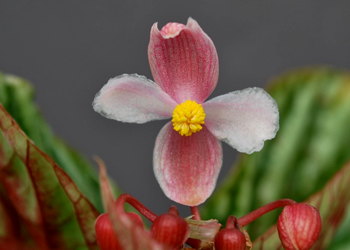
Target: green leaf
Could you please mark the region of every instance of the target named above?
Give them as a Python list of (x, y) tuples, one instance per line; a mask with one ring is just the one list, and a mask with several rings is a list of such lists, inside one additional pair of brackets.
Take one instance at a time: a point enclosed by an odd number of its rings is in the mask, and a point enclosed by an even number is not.
[[(223, 221), (228, 215), (242, 216), (255, 209), (272, 201), (283, 198), (290, 198), (298, 201), (302, 201), (323, 187), (329, 178), (335, 174), (350, 158), (350, 135), (349, 131), (350, 117), (350, 76), (348, 72), (326, 68), (313, 68), (291, 72), (280, 77), (273, 81), (268, 90), (278, 104), (280, 113), (280, 129), (275, 139), (266, 142), (262, 151), (249, 155), (241, 155), (240, 159), (226, 179), (224, 183), (202, 209), (203, 215), (208, 218), (218, 218)], [(278, 212), (263, 217), (249, 226), (248, 231), (253, 239), (267, 230), (276, 220)]]
[(11, 75), (1, 74), (0, 72), (0, 102), (13, 117), (27, 135), (42, 150), (53, 158), (65, 171), (72, 178), (79, 188), (100, 211), (102, 210), (102, 206), (99, 191), (99, 187), (97, 175), (91, 164), (54, 135), (50, 128), (43, 119), (36, 105), (34, 104), (33, 99), (34, 92), (32, 86), (25, 80)]
[(23, 132), (2, 106), (0, 105), (0, 191), (0, 217), (14, 218), (10, 221), (1, 219), (0, 228), (0, 245), (9, 249), (15, 246), (21, 249), (97, 249), (94, 231), (94, 223), (99, 213), (85, 196), (81, 193), (67, 174), (46, 154), (37, 147)]
[[(344, 218), (346, 209), (350, 202), (350, 194), (349, 190), (350, 176), (350, 162), (340, 170), (327, 184), (322, 190), (311, 197), (305, 202), (312, 205), (319, 209), (322, 219), (322, 231), (319, 239), (313, 247), (313, 249), (324, 249), (328, 246), (341, 222)], [(263, 235), (256, 240), (253, 245), (255, 249), (280, 249), (281, 245), (276, 227), (274, 226)], [(327, 249), (333, 249), (332, 247)]]

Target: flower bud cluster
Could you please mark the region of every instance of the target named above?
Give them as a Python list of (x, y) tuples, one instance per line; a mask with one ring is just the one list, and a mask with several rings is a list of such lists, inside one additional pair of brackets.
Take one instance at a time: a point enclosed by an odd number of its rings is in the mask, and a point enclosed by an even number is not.
[[(180, 249), (188, 238), (189, 230), (188, 226), (185, 220), (179, 216), (176, 207), (170, 208), (168, 213), (159, 216), (154, 220), (150, 231), (151, 237), (155, 240), (164, 246), (168, 249)], [(122, 250), (124, 249), (121, 245), (117, 235), (115, 234), (111, 220), (108, 214), (104, 213), (97, 218), (95, 225), (95, 229), (97, 242), (101, 250)], [(135, 227), (144, 227), (143, 222), (140, 216), (136, 213), (128, 212), (127, 214), (130, 220), (133, 221)]]
[[(123, 200), (132, 205), (152, 223), (149, 231), (145, 231), (143, 222), (141, 218), (138, 214), (130, 212), (123, 212), (132, 224), (133, 228), (139, 228), (152, 239), (165, 249), (182, 249), (188, 245), (195, 249), (236, 250), (247, 250), (253, 248), (248, 233), (242, 228), (268, 212), (280, 207), (285, 207), (278, 218), (277, 229), (282, 245), (286, 250), (306, 250), (312, 248), (320, 235), (322, 224), (320, 214), (317, 209), (310, 205), (303, 203), (297, 203), (289, 199), (280, 200), (270, 203), (238, 219), (232, 215), (228, 217), (225, 227), (220, 230), (221, 225), (216, 222), (209, 222), (201, 221), (198, 208), (192, 210), (194, 216), (191, 220), (180, 217), (176, 207), (171, 207), (167, 213), (157, 216), (150, 211), (134, 198), (128, 195), (122, 195), (117, 202), (117, 211), (123, 204)], [(99, 216), (95, 224), (96, 238), (99, 246), (101, 250), (123, 250), (120, 240), (114, 230), (110, 215), (106, 213)], [(197, 233), (204, 229), (201, 233)]]

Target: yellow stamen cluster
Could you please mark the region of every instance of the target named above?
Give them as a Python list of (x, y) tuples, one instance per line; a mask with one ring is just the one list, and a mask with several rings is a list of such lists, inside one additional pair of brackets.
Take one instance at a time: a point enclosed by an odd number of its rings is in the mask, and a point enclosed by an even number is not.
[(196, 103), (195, 101), (188, 100), (178, 105), (174, 109), (172, 117), (173, 129), (183, 136), (189, 136), (203, 129), (201, 125), (205, 123), (204, 122), (206, 115), (203, 108), (201, 104)]

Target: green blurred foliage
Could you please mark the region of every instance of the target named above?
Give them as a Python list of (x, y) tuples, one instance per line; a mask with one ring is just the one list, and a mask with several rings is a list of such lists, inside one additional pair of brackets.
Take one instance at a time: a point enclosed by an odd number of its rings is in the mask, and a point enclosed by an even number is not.
[[(328, 68), (310, 68), (291, 72), (277, 78), (269, 85), (268, 90), (278, 104), (280, 115), (280, 128), (275, 139), (266, 142), (262, 151), (249, 155), (242, 154), (223, 184), (219, 187), (211, 198), (202, 208), (203, 218), (218, 218), (223, 222), (228, 215), (242, 216), (259, 207), (272, 201), (283, 198), (289, 198), (299, 201), (304, 201), (311, 195), (321, 189), (325, 184), (350, 158), (350, 73)], [(279, 210), (261, 218), (247, 227), (253, 239), (265, 232), (268, 228), (276, 222)], [(344, 233), (349, 232), (350, 222), (349, 215), (331, 244), (333, 247), (342, 245), (350, 249), (350, 237), (344, 237)], [(328, 248), (332, 249), (343, 249), (341, 248)], [(350, 191), (350, 182), (348, 186)]]
[(99, 211), (102, 211), (102, 205), (99, 192), (98, 178), (95, 170), (88, 161), (53, 134), (52, 131), (42, 117), (38, 108), (33, 101), (34, 92), (32, 87), (26, 80), (14, 76), (0, 73), (0, 102), (17, 122), (21, 128), (35, 144), (37, 146), (46, 153), (53, 158), (53, 160), (61, 166), (68, 175), (72, 178), (79, 188), (89, 199)]

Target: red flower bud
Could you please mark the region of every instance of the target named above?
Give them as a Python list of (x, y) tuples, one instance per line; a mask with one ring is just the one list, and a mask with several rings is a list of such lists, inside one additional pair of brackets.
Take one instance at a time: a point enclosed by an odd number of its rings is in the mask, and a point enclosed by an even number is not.
[(242, 232), (237, 220), (235, 216), (229, 216), (226, 223), (226, 228), (223, 229), (219, 231), (215, 237), (214, 241), (215, 247), (216, 250), (245, 250), (247, 246), (247, 242), (246, 235)]
[(322, 224), (320, 215), (317, 209), (307, 204), (301, 203), (295, 203), (295, 204), (286, 206), (283, 210), (279, 217), (277, 227), (280, 239), (284, 248), (287, 250), (297, 249), (300, 250), (305, 250), (310, 249), (315, 242), (318, 238), (321, 230)]
[(186, 240), (188, 236), (189, 231), (188, 226), (185, 220), (177, 215), (172, 213), (168, 213), (159, 216), (156, 218), (151, 228), (151, 233), (153, 238), (159, 242), (164, 244), (170, 247), (179, 248), (183, 245)]
[(244, 233), (239, 230), (240, 229), (232, 228), (227, 228), (220, 230), (217, 234), (215, 238), (215, 249), (218, 250), (245, 250), (246, 248), (246, 239)]
[(144, 226), (143, 221), (139, 214), (132, 212), (127, 212), (127, 214), (129, 218), (130, 219), (131, 219), (136, 226), (139, 226), (143, 228)]
[[(97, 242), (100, 248), (100, 250), (122, 250), (122, 248), (119, 243), (118, 238), (113, 229), (113, 226), (110, 219), (109, 214), (105, 213), (99, 216), (96, 221), (95, 225), (95, 229)], [(143, 222), (141, 218), (138, 214), (132, 212), (128, 212), (130, 213), (127, 213), (129, 217), (135, 224), (135, 225), (143, 227)]]
[(96, 238), (99, 246), (101, 250), (113, 249), (117, 250), (121, 250), (122, 248), (120, 247), (118, 239), (116, 235), (113, 230), (113, 227), (108, 214), (106, 213), (100, 215), (97, 219), (95, 224)]

